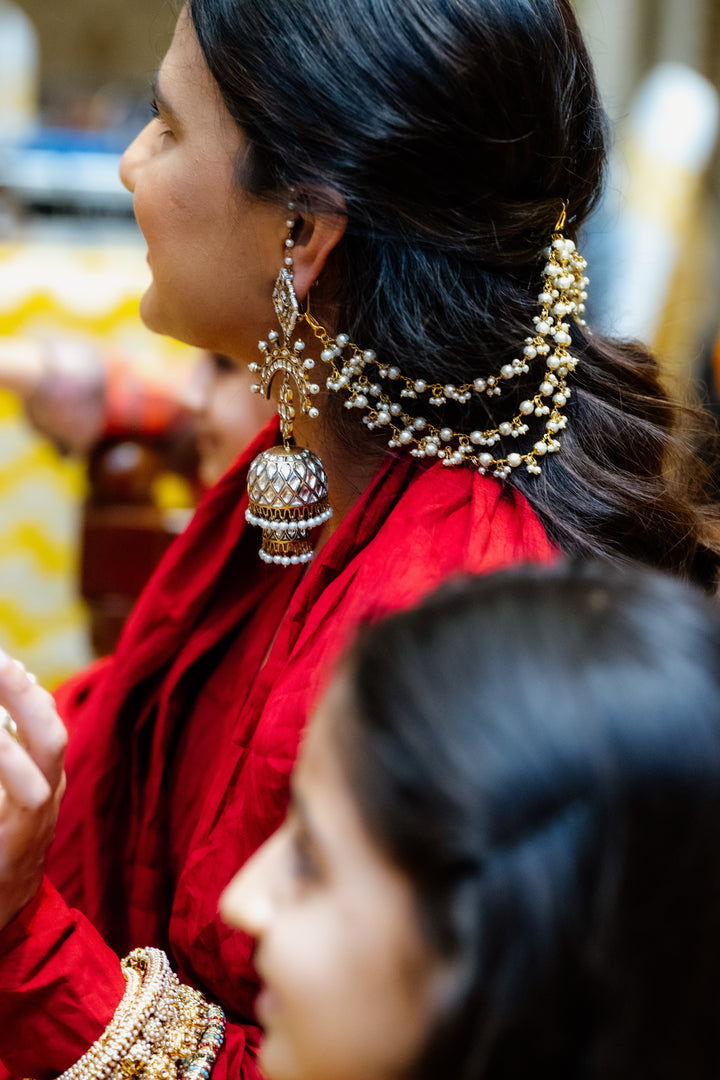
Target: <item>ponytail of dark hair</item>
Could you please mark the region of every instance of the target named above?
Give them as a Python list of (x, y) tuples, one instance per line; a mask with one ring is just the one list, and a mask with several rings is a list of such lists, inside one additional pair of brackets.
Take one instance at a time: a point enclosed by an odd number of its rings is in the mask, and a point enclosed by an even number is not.
[[(521, 351), (536, 309), (545, 248), (564, 202), (569, 206), (571, 235), (576, 233), (599, 194), (604, 164), (605, 120), (588, 55), (569, 0), (191, 0), (188, 8), (206, 61), (231, 112), (250, 142), (238, 169), (241, 186), (258, 197), (286, 202), (291, 189), (299, 212), (345, 207), (348, 228), (338, 250), (338, 328), (410, 377), (457, 385), (497, 372)], [(711, 438), (702, 413), (677, 407), (661, 387), (657, 364), (640, 346), (612, 343), (573, 327), (573, 349), (579, 360), (560, 454), (545, 459), (541, 478), (515, 468), (509, 480), (529, 499), (554, 541), (566, 552), (651, 563), (710, 586), (715, 580), (720, 549), (719, 528), (696, 445)], [(518, 402), (537, 390), (536, 369), (496, 399), (444, 406), (441, 418), (422, 403), (424, 417), (461, 430), (484, 429), (516, 414)], [(372, 435), (331, 394), (325, 411), (339, 441), (366, 452)]]

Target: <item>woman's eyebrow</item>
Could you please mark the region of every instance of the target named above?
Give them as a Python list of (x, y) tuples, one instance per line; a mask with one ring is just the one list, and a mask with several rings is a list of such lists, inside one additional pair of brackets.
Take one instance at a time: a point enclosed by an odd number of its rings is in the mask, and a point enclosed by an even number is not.
[(152, 79), (151, 90), (155, 104), (164, 116), (173, 119), (177, 119), (176, 113), (164, 95), (160, 87), (160, 76), (158, 72)]

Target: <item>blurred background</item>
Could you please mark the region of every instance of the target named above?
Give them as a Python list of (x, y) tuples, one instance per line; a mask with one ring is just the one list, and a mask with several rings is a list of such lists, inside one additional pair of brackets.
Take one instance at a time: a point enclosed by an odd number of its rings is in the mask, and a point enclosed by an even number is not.
[[(110, 467), (95, 454), (67, 454), (74, 440), (46, 439), (28, 421), (32, 397), (17, 370), (24, 354), (17, 343), (78, 341), (103, 357), (121, 355), (144, 380), (175, 388), (198, 361), (190, 349), (152, 337), (137, 320), (137, 303), (148, 279), (144, 245), (132, 219), (131, 200), (116, 178), (120, 152), (147, 119), (150, 82), (169, 40), (177, 6), (167, 0), (0, 0), (0, 387), (0, 472), (0, 642), (51, 686), (109, 647), (146, 573), (191, 506), (197, 490), (181, 481), (192, 473), (163, 456), (136, 457), (126, 447)], [(576, 8), (590, 45), (613, 126), (613, 156), (606, 194), (584, 236), (592, 291), (592, 322), (603, 330), (644, 339), (658, 350), (668, 375), (688, 393), (699, 391), (715, 406), (714, 353), (720, 327), (720, 153), (718, 146), (720, 67), (720, 0), (577, 0)], [(127, 465), (140, 464), (128, 480)]]

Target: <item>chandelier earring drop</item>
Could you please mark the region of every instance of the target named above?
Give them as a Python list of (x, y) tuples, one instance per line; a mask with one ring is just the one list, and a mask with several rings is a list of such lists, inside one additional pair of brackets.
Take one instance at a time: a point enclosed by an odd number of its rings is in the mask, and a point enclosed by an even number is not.
[(262, 361), (250, 365), (250, 370), (259, 378), (252, 391), (268, 397), (275, 377), (281, 378), (278, 406), (282, 443), (258, 455), (251, 464), (247, 482), (249, 501), (246, 518), (249, 523), (262, 528), (262, 542), (259, 554), (263, 561), (288, 566), (310, 562), (313, 556), (310, 531), (324, 523), (333, 515), (328, 500), (327, 476), (321, 461), (311, 450), (296, 446), (293, 437), (294, 421), (299, 412), (313, 419), (319, 414), (312, 400), (321, 388), (311, 380), (315, 361), (303, 356), (304, 342), (299, 339), (291, 343), (293, 332), (301, 315), (293, 283), (293, 256), (294, 204), (290, 202), (283, 268), (278, 273), (273, 293), (273, 302), (282, 336), (275, 329), (268, 334), (268, 340), (259, 342)]
[[(346, 408), (363, 410), (363, 423), (371, 430), (384, 429), (391, 449), (404, 449), (416, 458), (438, 458), (445, 467), (472, 465), (481, 474), (504, 480), (522, 465), (530, 475), (540, 475), (542, 458), (561, 450), (561, 434), (568, 423), (562, 411), (572, 394), (568, 381), (579, 362), (571, 353), (571, 320), (583, 327), (587, 284), (585, 259), (577, 252), (574, 242), (563, 235), (568, 213), (565, 203), (545, 251), (541, 285), (533, 327), (517, 357), (494, 374), (481, 376), (461, 385), (435, 383), (404, 374), (398, 367), (353, 343), (345, 332), (331, 335), (307, 309), (301, 312), (293, 286), (293, 206), (291, 202), (284, 264), (274, 285), (273, 300), (283, 339), (274, 331), (259, 346), (263, 359), (249, 368), (260, 376), (253, 390), (269, 396), (272, 380), (280, 375), (279, 412), (283, 445), (260, 454), (251, 465), (248, 481), (249, 501), (247, 521), (264, 529), (260, 558), (287, 566), (309, 561), (313, 553), (308, 533), (331, 517), (325, 471), (317, 455), (293, 444), (293, 423), (298, 411), (312, 418), (318, 415), (312, 399), (321, 389), (312, 379), (315, 361), (305, 357), (303, 340), (290, 341), (297, 322), (308, 324), (320, 346), (320, 359), (327, 370), (326, 389), (344, 394)], [(509, 380), (527, 376), (540, 380), (517, 407), (517, 412), (487, 429), (462, 432), (422, 417), (408, 401), (424, 400), (435, 410), (452, 401), (464, 406), (474, 397), (500, 398)], [(498, 442), (536, 438), (531, 447), (499, 453), (494, 448)], [(544, 430), (529, 434), (539, 420)]]

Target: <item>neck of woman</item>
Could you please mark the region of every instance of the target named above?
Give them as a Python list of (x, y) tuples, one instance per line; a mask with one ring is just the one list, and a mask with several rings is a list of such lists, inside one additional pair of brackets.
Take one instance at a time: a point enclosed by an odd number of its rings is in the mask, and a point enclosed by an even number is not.
[(320, 458), (327, 474), (329, 499), (333, 514), (320, 531), (315, 547), (316, 554), (332, 535), (355, 505), (376, 474), (383, 457), (382, 445), (375, 444), (368, 433), (365, 453), (358, 453), (357, 446), (345, 444), (327, 422), (323, 423), (322, 405), (320, 403), (321, 415), (315, 421), (303, 415), (296, 417), (294, 429), (294, 441), (299, 446), (306, 447)]

